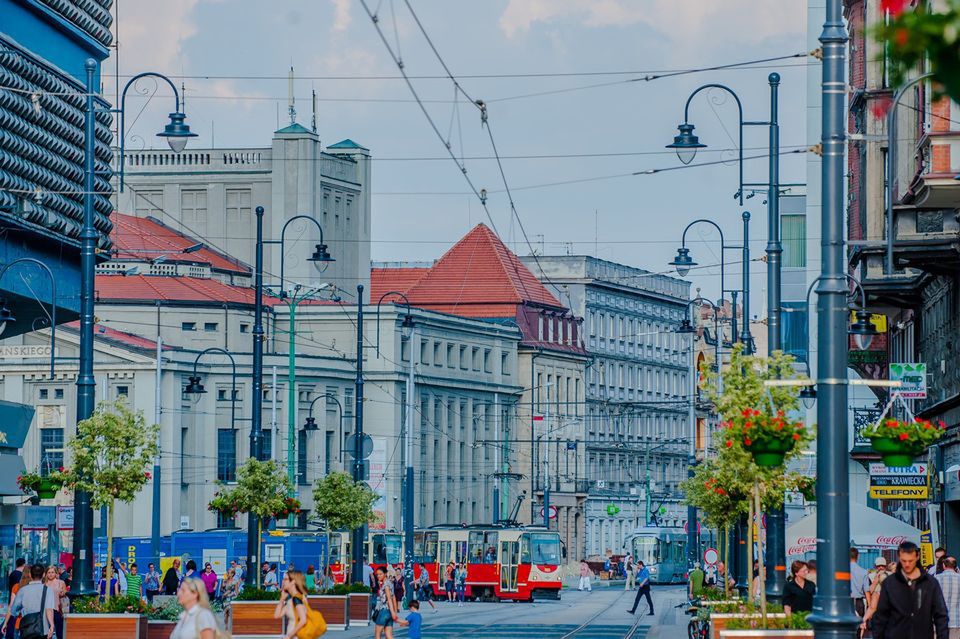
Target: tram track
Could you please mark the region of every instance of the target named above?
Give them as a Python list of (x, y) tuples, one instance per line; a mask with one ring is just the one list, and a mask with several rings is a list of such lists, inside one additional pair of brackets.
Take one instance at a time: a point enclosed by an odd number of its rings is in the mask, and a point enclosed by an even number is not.
[[(599, 618), (607, 613), (615, 606), (622, 605), (621, 599), (622, 595), (615, 598), (612, 602), (585, 620), (582, 624), (562, 635), (557, 639), (574, 639), (590, 631), (591, 624)], [(624, 639), (632, 639), (640, 627), (642, 618), (638, 616), (628, 630), (626, 635), (624, 635)]]

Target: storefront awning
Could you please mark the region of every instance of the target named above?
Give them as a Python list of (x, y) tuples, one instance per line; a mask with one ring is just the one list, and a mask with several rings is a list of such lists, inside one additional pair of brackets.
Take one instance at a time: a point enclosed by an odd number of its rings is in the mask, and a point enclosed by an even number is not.
[[(862, 548), (894, 548), (904, 541), (908, 540), (920, 544), (920, 531), (912, 526), (879, 511), (858, 503), (850, 503), (851, 545)], [(815, 513), (799, 520), (787, 528), (786, 543), (788, 557), (801, 556), (816, 549), (816, 533), (817, 517)]]

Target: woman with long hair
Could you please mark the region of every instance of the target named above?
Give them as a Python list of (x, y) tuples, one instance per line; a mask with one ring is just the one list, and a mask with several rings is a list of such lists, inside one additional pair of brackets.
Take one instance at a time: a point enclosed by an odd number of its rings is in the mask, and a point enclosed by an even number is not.
[(184, 578), (177, 592), (177, 600), (184, 609), (180, 616), (177, 624), (170, 636), (170, 639), (215, 639), (218, 627), (216, 618), (211, 609), (205, 584), (199, 578)]
[(13, 604), (17, 594), (20, 588), (30, 583), (31, 577), (31, 567), (28, 563), (21, 568), (21, 577), (20, 581), (12, 586), (10, 600), (7, 607), (8, 611), (5, 616), (0, 631), (0, 635), (11, 639), (15, 636), (20, 624), (20, 617), (19, 615), (12, 625), (10, 622), (11, 616), (9, 611)]
[(383, 567), (377, 567), (375, 574), (379, 586), (374, 611), (375, 639), (381, 639), (384, 635), (386, 639), (393, 639), (392, 625), (398, 621), (397, 603), (395, 598), (393, 585), (387, 577), (387, 570)]
[(231, 626), (232, 608), (232, 601), (238, 596), (241, 582), (239, 577), (237, 576), (235, 568), (229, 568), (225, 574), (221, 586), (221, 597), (223, 605), (224, 615), (224, 625), (228, 630)]
[(281, 597), (275, 609), (274, 614), (275, 619), (286, 618), (286, 630), (285, 639), (294, 639), (307, 623), (307, 606), (306, 599), (308, 595), (304, 573), (296, 570), (287, 570), (280, 587), (281, 591)]
[(64, 639), (63, 622), (64, 604), (68, 605), (67, 590), (65, 583), (60, 578), (59, 571), (55, 565), (50, 565), (46, 569), (42, 583), (55, 593), (56, 604), (54, 608), (54, 620), (55, 636), (59, 639)]
[(782, 601), (785, 613), (789, 615), (795, 612), (810, 612), (813, 608), (813, 601), (816, 590), (816, 585), (808, 579), (809, 567), (805, 561), (795, 560), (791, 566), (792, 578), (785, 583)]

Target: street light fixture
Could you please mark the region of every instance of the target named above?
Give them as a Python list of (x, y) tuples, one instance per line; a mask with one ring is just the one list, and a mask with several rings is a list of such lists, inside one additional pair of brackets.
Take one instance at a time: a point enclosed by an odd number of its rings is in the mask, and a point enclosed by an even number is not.
[(183, 391), (184, 394), (197, 395), (207, 393), (201, 382), (201, 377), (197, 375), (188, 377), (189, 382)]
[(224, 349), (217, 347), (212, 347), (204, 350), (197, 355), (194, 362), (193, 375), (188, 377), (188, 385), (184, 388), (183, 393), (190, 395), (201, 395), (207, 392), (202, 383), (202, 378), (198, 372), (198, 365), (201, 358), (205, 355), (211, 353), (217, 353), (225, 355), (231, 361), (232, 372), (231, 395), (231, 429), (236, 430), (236, 419), (235, 414), (237, 391), (236, 393), (237, 377), (236, 363), (233, 355)]
[(163, 131), (157, 134), (157, 136), (166, 138), (168, 144), (171, 150), (178, 154), (184, 150), (188, 142), (191, 137), (197, 137), (197, 134), (190, 131), (189, 125), (184, 122), (186, 115), (180, 112), (169, 113), (170, 122), (165, 127)]
[(707, 147), (699, 141), (698, 137), (693, 133), (694, 125), (684, 122), (678, 126), (679, 134), (674, 137), (674, 142), (665, 146), (669, 148), (675, 149), (679, 160), (685, 165), (690, 164), (695, 157), (698, 149)]
[(867, 350), (872, 343), (873, 337), (878, 334), (876, 329), (870, 320), (871, 314), (863, 309), (855, 310), (855, 321), (850, 325), (849, 333), (853, 336), (859, 350)]
[(692, 267), (698, 265), (689, 254), (689, 249), (685, 247), (682, 247), (677, 249), (677, 254), (674, 259), (669, 264), (675, 267), (677, 274), (681, 277), (686, 277), (690, 271)]

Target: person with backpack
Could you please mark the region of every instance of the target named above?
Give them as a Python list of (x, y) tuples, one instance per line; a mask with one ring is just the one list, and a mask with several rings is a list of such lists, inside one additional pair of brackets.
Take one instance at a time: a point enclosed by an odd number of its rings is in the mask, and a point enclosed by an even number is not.
[(5, 632), (11, 618), (21, 615), (19, 630), (20, 639), (51, 639), (54, 635), (55, 628), (54, 615), (57, 593), (42, 583), (45, 572), (45, 566), (38, 564), (30, 566), (30, 582), (19, 589), (9, 610), (3, 622), (3, 632)]
[(202, 581), (197, 578), (184, 578), (177, 592), (177, 600), (184, 610), (180, 615), (178, 622), (171, 634), (169, 639), (217, 639), (222, 636), (215, 616), (211, 609), (206, 589)]
[(326, 633), (326, 623), (321, 613), (310, 608), (305, 576), (303, 572), (297, 570), (287, 569), (280, 587), (281, 591), (281, 598), (276, 607), (274, 614), (275, 619), (286, 618), (286, 632), (283, 639), (315, 639)]

